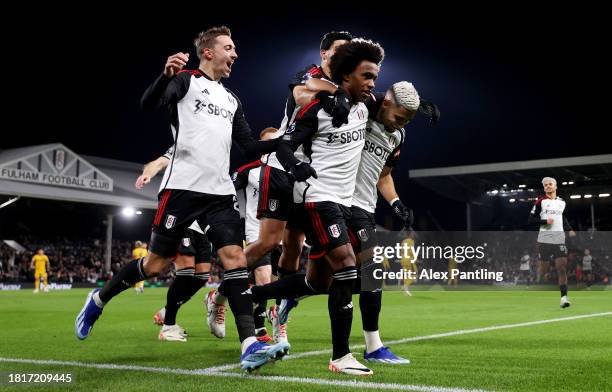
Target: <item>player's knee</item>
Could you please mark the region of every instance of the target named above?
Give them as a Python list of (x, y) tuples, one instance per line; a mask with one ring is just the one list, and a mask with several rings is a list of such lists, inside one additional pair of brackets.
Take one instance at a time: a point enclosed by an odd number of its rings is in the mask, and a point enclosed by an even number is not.
[(162, 272), (164, 268), (158, 264), (150, 264), (148, 265), (143, 265), (144, 269), (144, 273), (145, 273), (147, 277), (153, 277), (157, 276)]
[(268, 264), (267, 266), (263, 266), (259, 267), (254, 270), (255, 280), (257, 285), (263, 285), (267, 284), (271, 282), (271, 268)]
[(262, 249), (262, 251), (266, 253), (271, 251), (280, 244), (281, 239), (280, 236), (274, 235), (270, 235), (260, 239), (260, 245)]
[(567, 271), (565, 266), (561, 266), (563, 267), (558, 267), (557, 270), (559, 273), (565, 275)]
[(152, 253), (144, 260), (143, 267), (144, 273), (149, 277), (153, 277), (158, 275), (167, 267), (169, 263), (168, 259)]
[(194, 267), (194, 263), (193, 256), (181, 255), (179, 255), (175, 260), (175, 266), (177, 270), (180, 269), (192, 267), (193, 268)]
[(228, 247), (221, 248), (218, 252), (220, 258), (222, 262), (224, 269), (229, 270), (227, 269), (246, 268), (247, 266), (247, 261), (243, 251), (241, 247), (237, 246), (226, 246)]
[(341, 268), (352, 267), (356, 266), (356, 259), (354, 254), (347, 249), (341, 253), (337, 254), (336, 259), (338, 260), (338, 264), (341, 265)]
[(332, 280), (331, 277), (319, 277), (318, 279), (314, 280), (307, 279), (307, 283), (313, 291), (314, 291), (319, 294), (327, 293), (329, 290), (330, 285)]
[(288, 257), (284, 255), (283, 254), (280, 258), (278, 263), (278, 267), (284, 271), (298, 271), (299, 267), (299, 258), (292, 257)]
[(211, 263), (196, 263), (195, 266), (195, 273), (206, 273), (210, 272), (211, 268)]
[(287, 246), (283, 247), (283, 258), (287, 259), (289, 261), (299, 260), (299, 257), (301, 253), (301, 247), (299, 246)]

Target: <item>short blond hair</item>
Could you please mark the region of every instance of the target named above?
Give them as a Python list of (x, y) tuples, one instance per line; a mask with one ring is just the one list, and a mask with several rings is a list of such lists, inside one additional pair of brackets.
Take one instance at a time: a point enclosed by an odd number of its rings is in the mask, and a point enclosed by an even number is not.
[(395, 104), (405, 108), (411, 111), (415, 111), (419, 109), (420, 103), (420, 98), (418, 93), (416, 89), (412, 83), (406, 81), (402, 81), (396, 83), (391, 86), (390, 91), (395, 102)]

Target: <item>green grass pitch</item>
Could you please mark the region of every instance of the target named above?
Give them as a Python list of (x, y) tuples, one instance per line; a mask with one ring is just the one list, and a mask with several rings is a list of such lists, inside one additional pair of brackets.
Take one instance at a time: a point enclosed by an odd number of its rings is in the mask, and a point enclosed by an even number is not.
[[(78, 342), (73, 333), (74, 318), (82, 306), (87, 290), (81, 289), (35, 294), (30, 291), (0, 292), (0, 372), (5, 380), (0, 390), (167, 391), (197, 390), (232, 391), (300, 391), (363, 390), (367, 385), (351, 384), (353, 377), (330, 373), (327, 369), (328, 353), (284, 360), (263, 368), (256, 376), (242, 377), (239, 369), (225, 369), (218, 375), (177, 374), (176, 369), (200, 369), (236, 363), (239, 357), (239, 346), (232, 316), (228, 311), (226, 339), (220, 340), (210, 334), (205, 323), (202, 290), (180, 310), (177, 322), (189, 332), (188, 342), (160, 342), (157, 338), (159, 328), (152, 323), (152, 316), (165, 302), (166, 289), (145, 289), (144, 295), (136, 295), (132, 289), (115, 298), (107, 307), (87, 340)], [(411, 385), (418, 390), (443, 391), (447, 388), (505, 391), (595, 391), (612, 390), (612, 290), (570, 292), (572, 307), (560, 310), (558, 291), (415, 291), (411, 298), (400, 292), (384, 292), (380, 326), (383, 342), (427, 335), (431, 338), (391, 345), (394, 352), (411, 360), (412, 364), (399, 366), (373, 364), (374, 375), (356, 381), (377, 384), (399, 384), (398, 389)], [(331, 345), (326, 296), (305, 299), (291, 315), (288, 331), (293, 354), (329, 349)], [(11, 386), (6, 383), (7, 372), (30, 373), (71, 372), (76, 380), (73, 384), (61, 386)], [(104, 364), (151, 367), (151, 371), (86, 367), (79, 365), (16, 363), (12, 359), (68, 361), (86, 364)], [(355, 297), (355, 313), (351, 341), (352, 345), (363, 345), (360, 315)], [(501, 325), (511, 327), (437, 337), (429, 335)], [(598, 316), (522, 326), (511, 326), (513, 324), (594, 314)], [(354, 349), (355, 357), (362, 359), (362, 349)], [(342, 385), (324, 385), (328, 381), (343, 381)]]

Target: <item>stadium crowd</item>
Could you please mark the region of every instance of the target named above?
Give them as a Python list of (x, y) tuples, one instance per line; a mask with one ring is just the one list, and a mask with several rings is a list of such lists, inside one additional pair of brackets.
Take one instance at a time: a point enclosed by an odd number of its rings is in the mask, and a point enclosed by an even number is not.
[[(104, 242), (94, 238), (72, 239), (64, 238), (42, 239), (31, 236), (23, 236), (15, 239), (28, 250), (19, 254), (4, 243), (0, 244), (0, 283), (33, 282), (33, 271), (30, 267), (31, 258), (37, 249), (43, 249), (50, 261), (49, 281), (56, 283), (94, 283), (107, 281), (111, 276), (104, 271), (104, 260), (105, 246)], [(493, 233), (493, 239), (489, 239), (485, 258), (478, 262), (459, 263), (458, 268), (463, 271), (485, 268), (491, 271), (504, 271), (504, 282), (521, 284), (552, 283), (556, 282), (556, 274), (550, 263), (540, 266), (533, 233), (507, 231)], [(609, 283), (609, 277), (612, 270), (611, 254), (594, 238), (585, 234), (573, 243), (569, 243), (568, 278), (571, 283)], [(134, 242), (113, 240), (111, 260), (111, 275), (119, 270), (123, 264), (131, 261)], [(430, 260), (417, 262), (419, 269), (426, 268), (442, 271), (447, 269), (447, 260)], [(592, 260), (592, 277), (588, 277), (583, 270), (584, 249), (590, 249)], [(174, 277), (174, 269), (172, 267), (152, 282), (170, 283)], [(222, 270), (219, 263), (214, 263), (210, 281), (217, 282), (222, 278)], [(529, 271), (521, 275), (521, 260), (525, 255), (529, 255)], [(399, 263), (392, 263), (392, 268), (399, 268)], [(214, 251), (213, 259), (217, 258)], [(8, 262), (13, 257), (13, 263)]]
[[(103, 241), (91, 238), (73, 239), (64, 238), (42, 239), (30, 236), (25, 236), (14, 239), (28, 250), (19, 254), (3, 242), (0, 246), (0, 282), (7, 283), (33, 281), (33, 270), (29, 267), (33, 255), (37, 249), (42, 249), (50, 260), (49, 281), (56, 283), (92, 283), (103, 282), (107, 280), (126, 263), (132, 259), (133, 242), (127, 241), (113, 240), (111, 258), (111, 274), (106, 274), (104, 267), (105, 245)], [(165, 283), (174, 279), (174, 270), (171, 268), (154, 281)], [(221, 271), (217, 266), (213, 271), (212, 281), (218, 281)], [(8, 262), (13, 257), (13, 263)]]

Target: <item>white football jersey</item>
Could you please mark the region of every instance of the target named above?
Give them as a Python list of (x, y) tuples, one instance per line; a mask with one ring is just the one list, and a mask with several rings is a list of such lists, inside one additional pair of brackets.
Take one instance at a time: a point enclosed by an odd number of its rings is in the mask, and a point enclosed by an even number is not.
[(584, 255), (582, 261), (582, 269), (586, 271), (588, 270), (588, 271), (592, 270), (592, 256), (590, 255)]
[(303, 144), (305, 154), (309, 158), (311, 166), (316, 170), (318, 178), (310, 178), (305, 182), (294, 182), (294, 203), (330, 201), (350, 207), (355, 189), (356, 176), (365, 142), (366, 125), (368, 117), (368, 110), (365, 104), (360, 102), (352, 106), (348, 118), (348, 122), (337, 128), (332, 126), (332, 117), (321, 107), (317, 101), (313, 101), (310, 105), (304, 107), (297, 117), (296, 121), (282, 137), (281, 142), (289, 142), (295, 150), (297, 145)]
[(220, 83), (212, 80), (198, 69), (194, 71), (182, 71), (172, 78), (161, 75), (145, 93), (143, 97), (143, 106), (152, 107), (165, 106), (170, 109), (171, 127), (175, 141), (170, 163), (165, 172), (161, 184), (160, 191), (164, 189), (179, 189), (217, 195), (236, 195), (229, 173), (230, 151), (233, 139), (243, 146), (252, 141), (248, 124), (245, 119), (241, 104), (237, 97)]
[[(560, 244), (565, 244), (564, 220), (563, 215), (566, 205), (565, 201), (559, 197), (553, 199), (543, 196), (537, 200), (531, 211), (531, 215), (537, 217), (542, 220), (537, 240), (539, 243)], [(554, 222), (550, 225), (544, 223), (548, 218), (552, 218)]]
[(371, 118), (367, 123), (365, 143), (361, 155), (361, 159), (356, 178), (355, 192), (351, 204), (371, 213), (375, 212), (378, 194), (377, 189), (377, 184), (384, 166), (394, 166), (399, 157), (399, 150), (405, 138), (405, 131), (401, 129), (390, 132), (386, 131), (383, 124)]

